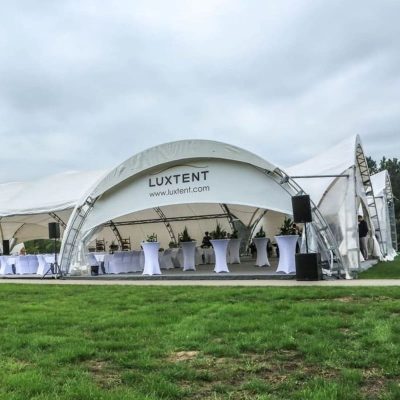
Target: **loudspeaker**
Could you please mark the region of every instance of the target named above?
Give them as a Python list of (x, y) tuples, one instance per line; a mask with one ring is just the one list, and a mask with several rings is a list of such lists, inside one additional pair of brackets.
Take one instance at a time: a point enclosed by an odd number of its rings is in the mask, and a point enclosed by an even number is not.
[(301, 195), (297, 196), (293, 196), (292, 199), (293, 218), (295, 223), (305, 223), (312, 222), (312, 217), (310, 199), (309, 195)]
[(299, 253), (295, 255), (296, 273), (296, 280), (301, 281), (305, 281), (322, 280), (322, 273), (320, 263), (320, 253)]
[(10, 244), (9, 240), (3, 240), (2, 243), (3, 251), (3, 255), (10, 255)]
[(55, 222), (50, 222), (52, 223), (48, 223), (49, 237), (49, 239), (59, 239), (60, 237), (60, 228), (59, 223)]

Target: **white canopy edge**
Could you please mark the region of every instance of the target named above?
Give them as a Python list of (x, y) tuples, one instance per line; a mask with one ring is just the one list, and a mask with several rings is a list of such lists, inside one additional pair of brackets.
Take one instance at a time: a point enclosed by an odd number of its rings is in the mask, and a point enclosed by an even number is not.
[(86, 172), (70, 171), (61, 173), (45, 177), (34, 181), (26, 182), (18, 182), (4, 183), (0, 184), (0, 217), (19, 215), (43, 214), (51, 212), (55, 212), (74, 208), (79, 200), (86, 191), (90, 187), (104, 175), (106, 171), (102, 170), (84, 171)]
[(259, 156), (248, 151), (232, 145), (216, 141), (192, 139), (172, 142), (159, 145), (143, 151), (131, 157), (113, 169), (102, 179), (98, 183), (90, 193), (90, 197), (97, 197), (127, 179), (133, 176), (155, 167), (163, 168), (178, 161), (189, 161), (203, 158), (236, 161), (246, 163), (260, 168), (264, 170), (274, 171), (277, 167), (268, 162)]
[[(298, 176), (333, 175), (340, 175), (345, 173), (348, 169), (356, 164), (356, 149), (358, 145), (362, 145), (359, 135), (353, 135), (327, 150), (318, 154), (314, 157), (303, 162), (292, 166), (285, 169), (289, 176)], [(294, 178), (317, 205), (319, 204), (325, 193), (331, 184), (335, 181), (335, 177), (327, 178)]]
[(373, 175), (371, 175), (371, 182), (372, 184), (375, 197), (381, 196), (385, 193), (388, 198), (388, 200), (393, 199), (393, 195), (390, 178), (389, 174), (387, 170), (383, 170)]

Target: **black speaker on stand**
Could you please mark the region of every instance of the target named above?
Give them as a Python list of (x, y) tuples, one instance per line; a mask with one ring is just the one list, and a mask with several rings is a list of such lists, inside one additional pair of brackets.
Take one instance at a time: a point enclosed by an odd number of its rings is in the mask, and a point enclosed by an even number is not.
[(48, 223), (49, 240), (50, 239), (59, 239), (60, 237), (60, 228), (59, 223), (55, 222), (50, 222), (52, 223)]
[(3, 255), (10, 255), (10, 241), (8, 240), (3, 240), (2, 243), (3, 251)]
[(295, 255), (296, 273), (296, 279), (300, 281), (305, 281), (318, 280), (322, 279), (322, 274), (320, 264), (320, 257), (319, 253), (309, 253), (308, 250), (307, 223), (312, 222), (312, 215), (311, 204), (309, 195), (301, 195), (297, 196), (293, 196), (292, 198), (293, 218), (295, 223), (304, 223), (306, 246), (306, 253), (299, 253)]
[(49, 239), (54, 239), (54, 264), (52, 264), (42, 277), (42, 279), (50, 272), (52, 272), (53, 277), (56, 279), (62, 276), (61, 272), (58, 265), (57, 254), (57, 241), (60, 237), (60, 227), (59, 223), (55, 222), (50, 222), (52, 223), (48, 223), (48, 227)]

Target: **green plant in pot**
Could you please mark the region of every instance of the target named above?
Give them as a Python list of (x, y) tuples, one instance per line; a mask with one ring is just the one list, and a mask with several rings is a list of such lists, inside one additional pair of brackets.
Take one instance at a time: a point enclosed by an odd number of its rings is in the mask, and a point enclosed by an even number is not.
[(293, 227), (293, 223), (292, 219), (288, 218), (285, 217), (285, 218), (280, 228), (278, 235), (281, 236), (290, 235), (294, 235), (298, 234), (296, 231), (295, 227)]
[(187, 227), (185, 226), (184, 230), (178, 235), (179, 239), (179, 242), (192, 242), (193, 240), (189, 234), (188, 231)]
[(110, 245), (109, 246), (109, 251), (112, 252), (117, 251), (119, 247), (115, 242), (116, 241), (112, 241)]
[(177, 248), (178, 246), (178, 244), (174, 241), (170, 241), (169, 244), (169, 248)]
[(216, 229), (210, 233), (210, 235), (214, 240), (219, 239), (224, 239), (227, 237), (227, 233), (226, 230), (223, 229), (221, 225), (217, 222)]
[(230, 236), (231, 239), (238, 239), (238, 231), (235, 229), (234, 229)]
[(158, 241), (157, 236), (155, 233), (150, 234), (152, 235), (147, 235), (146, 240), (146, 242), (156, 242)]
[(266, 234), (262, 226), (261, 226), (259, 230), (254, 237), (257, 238), (265, 238), (266, 236)]

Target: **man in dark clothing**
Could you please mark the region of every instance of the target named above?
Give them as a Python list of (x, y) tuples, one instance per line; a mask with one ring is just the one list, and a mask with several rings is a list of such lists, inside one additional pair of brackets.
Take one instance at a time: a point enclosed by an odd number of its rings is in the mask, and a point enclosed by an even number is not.
[(205, 236), (203, 238), (201, 247), (206, 248), (212, 247), (211, 246), (211, 241), (210, 243), (211, 237), (209, 236), (209, 232), (205, 232)]
[(359, 240), (360, 250), (365, 260), (369, 259), (368, 258), (368, 253), (367, 244), (368, 238), (367, 236), (369, 231), (368, 226), (366, 222), (361, 215), (358, 215), (358, 222)]

